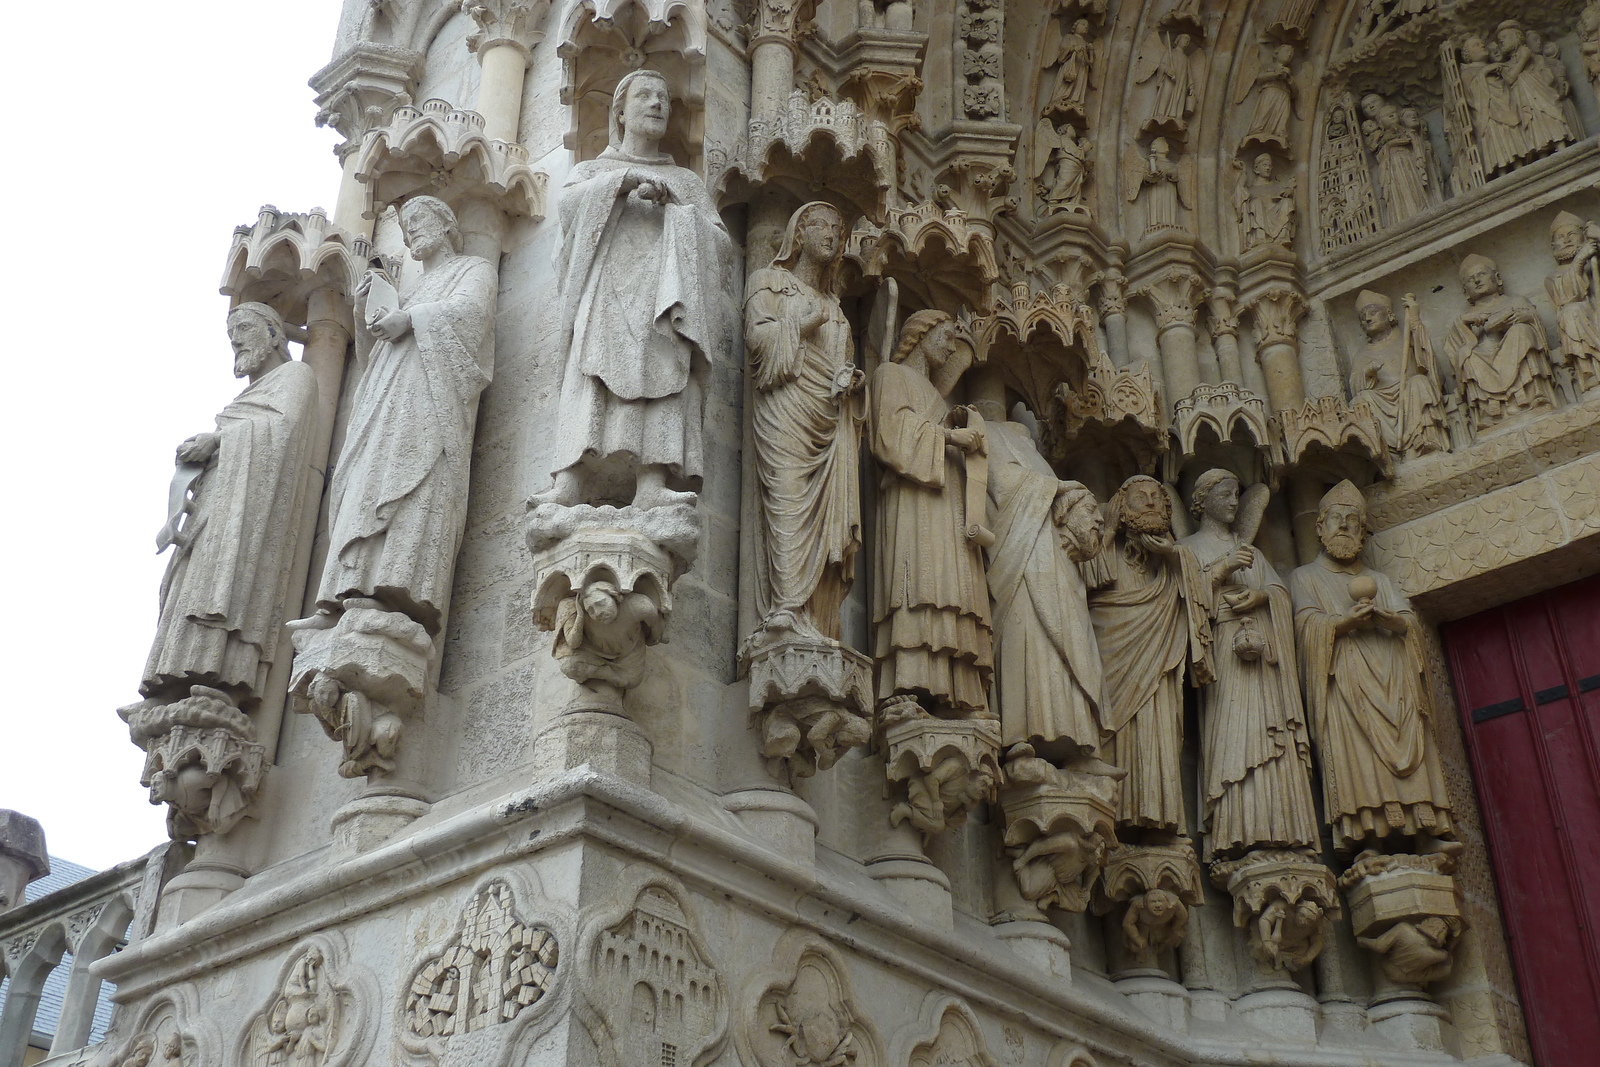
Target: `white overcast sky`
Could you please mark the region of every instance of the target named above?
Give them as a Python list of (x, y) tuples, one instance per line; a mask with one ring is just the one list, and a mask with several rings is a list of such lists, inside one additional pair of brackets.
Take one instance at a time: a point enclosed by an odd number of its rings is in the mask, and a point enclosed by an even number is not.
[(139, 855), (164, 838), (164, 818), (137, 783), (142, 760), (114, 709), (133, 700), (156, 617), (156, 596), (164, 561), (154, 550), (176, 443), (203, 429), (238, 390), (224, 331), (227, 301), (217, 290), (232, 228), (252, 221), (263, 202), (291, 212), (333, 206), (338, 180), (334, 132), (316, 128), (308, 77), (330, 59), (340, 0), (163, 0), (159, 4), (83, 0), (10, 5), (0, 47), (11, 89), (9, 148), (0, 171), (9, 241), (0, 265), (6, 417), (0, 420), (7, 517), (0, 527), (12, 592), (2, 614), (5, 692), (0, 697), (0, 804), (42, 820), (51, 854), (97, 868)]

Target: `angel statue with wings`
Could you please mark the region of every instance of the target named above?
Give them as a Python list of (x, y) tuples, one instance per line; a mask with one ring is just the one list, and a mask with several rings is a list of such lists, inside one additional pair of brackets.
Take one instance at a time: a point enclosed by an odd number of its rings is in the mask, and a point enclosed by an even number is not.
[(1148, 37), (1136, 60), (1133, 73), (1135, 82), (1140, 85), (1153, 81), (1155, 90), (1153, 109), (1143, 129), (1163, 129), (1182, 134), (1187, 128), (1186, 118), (1195, 108), (1194, 72), (1192, 65), (1192, 38), (1186, 33), (1175, 34), (1155, 33)]
[(1244, 68), (1233, 101), (1234, 105), (1242, 104), (1253, 90), (1256, 94), (1246, 133), (1240, 144), (1241, 149), (1256, 147), (1289, 150), (1288, 129), (1291, 117), (1304, 118), (1299, 112), (1300, 95), (1292, 65), (1295, 55), (1294, 46), (1287, 44), (1278, 44), (1267, 57), (1265, 48), (1247, 50), (1243, 63)]
[(1091, 168), (1088, 139), (1081, 139), (1071, 121), (1055, 125), (1048, 114), (1039, 119), (1034, 136), (1031, 172), (1037, 189), (1046, 206), (1045, 213), (1074, 212), (1087, 213), (1088, 209), (1083, 200), (1084, 188)]
[(1079, 18), (1073, 23), (1070, 31), (1063, 35), (1058, 21), (1052, 17), (1046, 24), (1044, 45), (1041, 54), (1053, 57), (1058, 69), (1055, 88), (1044, 110), (1045, 114), (1087, 117), (1086, 102), (1089, 89), (1098, 87), (1096, 68), (1099, 57), (1099, 44), (1089, 39), (1090, 25), (1087, 19)]
[(1150, 143), (1148, 157), (1141, 155), (1136, 145), (1130, 145), (1124, 157), (1123, 166), (1125, 193), (1128, 203), (1135, 203), (1143, 196), (1146, 215), (1145, 234), (1168, 228), (1185, 229), (1180, 221), (1179, 208), (1193, 209), (1194, 163), (1192, 157), (1180, 151), (1178, 159), (1171, 158), (1171, 145), (1165, 137), (1157, 137)]

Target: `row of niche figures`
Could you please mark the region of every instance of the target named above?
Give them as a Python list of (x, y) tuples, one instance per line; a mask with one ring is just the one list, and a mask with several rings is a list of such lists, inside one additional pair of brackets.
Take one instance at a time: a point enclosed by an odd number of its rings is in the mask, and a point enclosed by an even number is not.
[[(1185, 677), (1201, 692), (1204, 856), (1221, 864), (1267, 848), (1315, 859), (1321, 840), (1312, 789), (1311, 747), (1319, 749), (1325, 810), (1337, 852), (1454, 852), (1451, 809), (1432, 736), (1432, 712), (1418, 621), (1392, 580), (1361, 562), (1367, 505), (1348, 481), (1323, 498), (1318, 525), (1324, 552), (1283, 581), (1254, 541), (1268, 492), (1218, 468), (1200, 475), (1192, 494), (1197, 531), (1176, 537), (1168, 487), (1146, 475), (1128, 479), (1103, 510), (1087, 487), (1059, 479), (1037, 448), (1031, 416), (1018, 406), (1009, 418), (999, 380), (976, 374), (965, 406), (948, 401), (970, 364), (951, 316), (931, 309), (909, 315), (890, 354), (866, 379), (855, 364), (851, 329), (831, 288), (845, 229), (839, 210), (818, 201), (795, 212), (773, 263), (749, 279), (745, 320), (761, 525), (757, 599), (763, 622), (746, 649), (840, 646), (840, 614), (862, 544), (858, 450), (863, 430), (879, 471), (871, 610), (877, 726), (894, 775), (896, 735), (921, 732), (923, 758), (904, 774), (905, 799), (890, 816), (930, 835), (952, 827), (999, 786), (1028, 782), (1112, 798), (1116, 844), (1187, 849), (1182, 763)], [(1062, 834), (1013, 849), (1022, 891), (1032, 900), (1080, 908), (1099, 865), (1082, 835)], [(812, 704), (798, 719), (765, 721), (768, 754), (807, 745), (819, 766), (868, 737), (864, 723)], [(967, 742), (930, 753), (926, 735), (967, 725)]]
[(1405, 294), (1401, 316), (1386, 295), (1365, 289), (1357, 295), (1356, 309), (1366, 341), (1351, 358), (1349, 385), (1352, 400), (1364, 401), (1376, 417), (1390, 452), (1407, 459), (1446, 450), (1517, 415), (1553, 408), (1562, 396), (1571, 403), (1600, 383), (1600, 227), (1563, 210), (1553, 221), (1550, 234), (1556, 270), (1545, 278), (1545, 291), (1555, 311), (1558, 345), (1554, 350), (1539, 311), (1528, 297), (1508, 292), (1496, 262), (1473, 253), (1463, 258), (1457, 275), (1469, 304), (1444, 335), (1443, 352), (1455, 381), (1455, 394), (1447, 404), (1434, 347), (1413, 295)]
[[(1452, 167), (1446, 176), (1434, 151), (1428, 124), (1419, 109), (1388, 93), (1369, 89), (1359, 97), (1335, 98), (1323, 129), (1323, 250), (1327, 253), (1387, 227), (1396, 227), (1444, 201), (1580, 140), (1584, 131), (1558, 42), (1512, 18), (1498, 23), (1490, 31), (1449, 37), (1439, 47), (1440, 86), (1433, 98), (1443, 100), (1442, 121)], [(1584, 73), (1600, 98), (1600, 3), (1591, 2), (1576, 20)]]

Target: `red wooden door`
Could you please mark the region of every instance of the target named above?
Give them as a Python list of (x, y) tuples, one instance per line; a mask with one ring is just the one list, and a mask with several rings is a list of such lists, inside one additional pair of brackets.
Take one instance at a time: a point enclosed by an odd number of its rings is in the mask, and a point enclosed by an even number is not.
[(1594, 1063), (1600, 1047), (1600, 577), (1594, 577), (1449, 624), (1443, 630), (1533, 1051), (1540, 1067)]

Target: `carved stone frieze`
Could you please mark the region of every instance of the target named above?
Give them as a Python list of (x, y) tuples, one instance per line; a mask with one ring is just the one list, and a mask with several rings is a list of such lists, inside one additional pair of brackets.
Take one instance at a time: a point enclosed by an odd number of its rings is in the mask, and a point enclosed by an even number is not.
[(1186, 841), (1165, 845), (1118, 845), (1109, 851), (1094, 909), (1101, 914), (1120, 909), (1119, 926), (1122, 946), (1139, 967), (1155, 967), (1158, 955), (1182, 943), (1188, 928), (1189, 908), (1203, 904), (1202, 874), (1194, 850)]
[(147, 752), (140, 783), (149, 789), (151, 804), (168, 803), (168, 830), (178, 840), (202, 834), (226, 833), (248, 813), (264, 773), (265, 751), (257, 742), (255, 728), (225, 692), (195, 684), (188, 696), (165, 704), (147, 701), (120, 709), (134, 743)]
[(407, 104), (395, 108), (386, 124), (367, 132), (357, 164), (357, 176), (367, 187), (367, 217), (374, 218), (387, 206), (421, 194), (436, 196), (459, 210), (467, 201), (481, 201), (511, 218), (544, 219), (547, 175), (530, 167), (528, 150), (521, 145), (487, 138), (482, 115), (454, 107), (443, 99), (429, 99), (418, 108)]
[(969, 1009), (957, 1002), (950, 1002), (938, 1016), (935, 1030), (912, 1048), (908, 1063), (912, 1067), (999, 1067), (1000, 1062), (990, 1053)]
[(1242, 858), (1212, 863), (1211, 880), (1234, 898), (1234, 926), (1247, 931), (1251, 955), (1265, 971), (1285, 976), (1304, 969), (1319, 955), (1323, 947), (1325, 922), (1342, 914), (1334, 876), (1328, 868), (1300, 851), (1266, 849), (1249, 853)]
[(252, 1067), (340, 1067), (355, 1060), (367, 1038), (365, 1021), (370, 1007), (346, 982), (343, 959), (332, 956), (332, 947), (315, 940), (286, 959), (268, 1004), (250, 1023), (243, 1038), (242, 1062)]
[(427, 1052), (434, 1061), (441, 1057), (450, 1038), (513, 1021), (540, 1005), (556, 981), (563, 954), (554, 931), (522, 917), (508, 883), (494, 880), (479, 890), (464, 908), (454, 936), (443, 951), (424, 960), (413, 974), (399, 1009), (403, 1026), (400, 1040), (409, 1050)]
[(1450, 856), (1440, 853), (1424, 855), (1386, 855), (1364, 851), (1338, 880), (1350, 906), (1352, 929), (1360, 945), (1374, 954), (1386, 979), (1401, 986), (1423, 986), (1448, 977), (1453, 967), (1453, 949), (1467, 924), (1462, 915)]
[(586, 937), (586, 969), (581, 987), (586, 1003), (585, 1021), (595, 1042), (602, 1046), (601, 1063), (690, 1065), (709, 1062), (709, 1055), (726, 1037), (729, 1012), (728, 995), (722, 975), (711, 958), (695, 922), (674, 892), (654, 883), (639, 891), (626, 913)]
[(996, 719), (940, 719), (920, 710), (913, 699), (896, 698), (881, 703), (878, 712), (889, 781), (905, 783), (906, 800), (896, 804), (890, 814), (891, 826), (907, 822), (928, 836), (961, 826), (968, 812), (982, 802), (993, 799), (1001, 774), (999, 765), (1000, 725)]
[(958, 42), (957, 55), (957, 77), (954, 88), (958, 94), (959, 113), (968, 120), (1003, 120), (1005, 116), (1005, 95), (1003, 77), (1004, 8), (997, 0), (959, 0), (956, 13)]
[(777, 955), (793, 954), (798, 947), (798, 958), (775, 960), (784, 969), (757, 994), (750, 1023), (740, 1038), (740, 1049), (748, 1047), (753, 1060), (762, 1067), (879, 1067), (883, 1062), (881, 1045), (876, 1032), (853, 993), (847, 972), (837, 961), (832, 952), (816, 942), (802, 944), (792, 936), (779, 944)]

